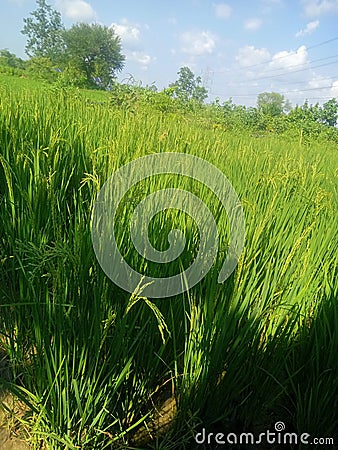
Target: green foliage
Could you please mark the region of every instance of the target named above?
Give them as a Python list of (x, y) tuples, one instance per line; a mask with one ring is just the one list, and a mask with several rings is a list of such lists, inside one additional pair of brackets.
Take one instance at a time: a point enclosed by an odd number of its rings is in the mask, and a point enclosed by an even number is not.
[(24, 76), (24, 70), (11, 67), (12, 66), (2, 65), (0, 63), (0, 73), (15, 76)]
[(74, 87), (83, 88), (87, 86), (87, 78), (85, 73), (71, 64), (67, 64), (66, 66), (63, 66), (63, 70), (57, 74), (57, 85), (60, 87)]
[[(269, 119), (257, 110), (234, 106), (231, 101), (198, 110), (198, 114), (184, 114), (180, 104), (167, 94), (138, 86), (116, 86), (114, 107), (98, 102), (105, 92), (96, 92), (98, 103), (87, 101), (88, 92), (51, 88), (14, 77), (5, 77), (0, 84), (0, 273), (1, 349), (10, 361), (11, 381), (1, 378), (0, 383), (26, 404), (26, 413), (19, 421), (27, 430), (35, 447), (52, 449), (157, 448), (196, 448), (193, 436), (202, 426), (211, 431), (239, 433), (250, 431), (258, 435), (283, 420), (288, 429), (317, 436), (334, 436), (338, 427), (337, 402), (338, 344), (337, 225), (337, 144), (319, 138), (302, 145), (298, 135), (267, 133), (270, 125), (288, 123), (288, 115)], [(144, 267), (128, 233), (134, 202), (161, 186), (195, 191), (214, 214), (220, 238), (219, 257), (205, 279), (188, 293), (162, 301), (134, 297), (120, 290), (106, 277), (95, 258), (90, 237), (91, 213), (100, 188), (115, 170), (127, 162), (155, 151), (193, 153), (215, 165), (227, 175), (242, 201), (246, 219), (246, 247), (235, 273), (222, 286), (217, 283), (219, 265), (227, 252), (229, 238), (227, 216), (210, 190), (189, 179), (160, 176), (134, 188), (119, 214), (116, 230), (119, 247), (141, 273)], [(164, 211), (149, 228), (149, 240), (166, 249), (171, 216)], [(178, 414), (165, 430), (155, 427), (163, 403), (176, 400)], [(189, 217), (181, 216), (173, 224), (183, 232), (192, 250), (200, 246)], [(175, 113), (163, 114), (146, 102), (157, 100), (177, 108)], [(252, 137), (253, 125), (258, 118), (266, 132)], [(234, 131), (210, 126), (216, 117), (221, 125), (233, 122)], [(116, 103), (124, 94), (131, 106)], [(321, 129), (335, 130), (313, 121)], [(142, 444), (140, 430), (149, 442)], [(248, 125), (239, 125), (245, 117)]]
[(325, 124), (329, 126), (333, 127), (337, 124), (338, 116), (338, 101), (334, 98), (324, 103), (321, 109), (320, 120)]
[(128, 109), (136, 107), (136, 103), (138, 102), (140, 97), (141, 91), (140, 89), (129, 85), (130, 84), (121, 84), (115, 81), (111, 88), (111, 99), (110, 99), (112, 107), (119, 107)]
[(61, 14), (46, 3), (46, 0), (36, 0), (37, 5), (37, 9), (31, 13), (31, 17), (25, 18), (22, 33), (27, 36), (26, 53), (28, 56), (41, 58), (42, 57), (51, 59), (53, 61), (57, 61), (62, 53), (64, 49), (62, 33), (63, 33), (64, 27), (61, 20)]
[(78, 24), (72, 26), (69, 30), (65, 31), (63, 35), (66, 48), (64, 58), (67, 63), (86, 76), (88, 86), (97, 86), (97, 83), (106, 88), (110, 85), (116, 76), (117, 72), (121, 71), (124, 65), (125, 58), (121, 51), (120, 37), (116, 36), (113, 29), (97, 24)]
[(157, 89), (155, 85), (143, 87), (138, 84), (133, 80), (130, 79), (131, 83), (121, 83), (115, 82), (111, 87), (111, 98), (110, 102), (112, 106), (129, 110), (134, 111), (138, 109), (149, 108), (166, 113), (182, 111), (186, 111), (187, 105), (178, 99), (172, 98), (171, 93), (166, 89), (162, 92), (157, 92)]
[(302, 106), (297, 106), (290, 112), (286, 118), (286, 122), (289, 124), (288, 129), (300, 130), (302, 138), (308, 140), (325, 137), (338, 143), (338, 129), (330, 125), (335, 123), (334, 104), (335, 106), (337, 100), (333, 99), (328, 103), (334, 107), (331, 109), (324, 105), (320, 106), (319, 104), (311, 105), (306, 101)]
[(49, 58), (45, 57), (31, 57), (28, 61), (26, 67), (27, 74), (32, 76), (38, 79), (53, 82), (57, 80), (57, 73), (55, 69), (55, 65), (53, 63)]
[(254, 134), (261, 133), (289, 134), (294, 137), (298, 135), (305, 141), (313, 139), (326, 139), (338, 142), (338, 130), (333, 127), (328, 127), (328, 123), (322, 119), (322, 109), (319, 105), (309, 106), (307, 102), (302, 106), (296, 106), (287, 114), (274, 115), (265, 113), (262, 109), (235, 105), (231, 99), (221, 104), (217, 98), (216, 101), (206, 107), (202, 113), (208, 116), (212, 121), (229, 130), (248, 131), (254, 132)]
[(97, 24), (90, 25), (82, 23), (73, 26), (67, 30), (63, 26), (60, 13), (54, 10), (43, 0), (37, 0), (38, 8), (31, 13), (31, 17), (24, 19), (25, 24), (22, 33), (28, 36), (26, 52), (30, 57), (39, 58), (47, 58), (58, 68), (62, 68), (64, 73), (60, 77), (59, 83), (64, 85), (68, 83), (72, 86), (102, 87), (107, 88), (120, 70), (123, 68), (125, 58), (121, 53), (120, 37), (116, 36), (113, 29)]
[(24, 69), (25, 67), (25, 61), (20, 58), (18, 58), (15, 54), (11, 53), (8, 49), (4, 49), (0, 50), (0, 65), (2, 65), (10, 67), (17, 69)]
[(221, 104), (217, 98), (212, 104), (204, 105), (191, 101), (186, 101), (174, 95), (175, 91), (174, 85), (159, 92), (153, 86), (144, 88), (132, 79), (126, 84), (114, 83), (111, 89), (111, 105), (117, 107), (134, 111), (146, 108), (151, 108), (166, 113), (192, 114), (211, 126), (219, 127), (229, 130), (251, 132), (257, 135), (269, 133), (279, 134), (288, 134), (294, 137), (301, 136), (301, 140), (324, 139), (338, 141), (338, 130), (333, 127), (329, 128), (322, 118), (322, 108), (318, 106), (310, 107), (306, 102), (302, 107), (297, 106), (287, 114), (275, 115), (266, 114), (259, 108), (235, 105), (231, 99)]
[(257, 106), (260, 111), (264, 114), (271, 116), (277, 116), (282, 115), (284, 111), (288, 111), (291, 109), (291, 105), (289, 101), (286, 101), (283, 95), (278, 93), (272, 92), (265, 92), (258, 95), (257, 102)]
[(208, 95), (207, 91), (205, 87), (201, 85), (202, 81), (200, 76), (196, 77), (189, 67), (181, 67), (177, 74), (179, 75), (178, 80), (168, 86), (171, 91), (173, 96), (178, 98), (184, 102), (194, 101), (198, 103), (202, 103), (206, 99)]

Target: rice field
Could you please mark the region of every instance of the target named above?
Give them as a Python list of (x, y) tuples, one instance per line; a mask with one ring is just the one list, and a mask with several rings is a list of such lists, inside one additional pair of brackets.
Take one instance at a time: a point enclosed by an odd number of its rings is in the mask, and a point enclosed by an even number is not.
[[(14, 422), (33, 449), (178, 449), (209, 448), (197, 443), (194, 436), (204, 428), (213, 434), (251, 432), (257, 436), (283, 422), (287, 432), (307, 433), (313, 438), (332, 438), (338, 443), (338, 307), (337, 300), (338, 158), (337, 143), (319, 140), (305, 141), (299, 136), (268, 134), (261, 137), (213, 126), (212, 121), (195, 114), (163, 113), (146, 107), (127, 109), (110, 105), (108, 94), (98, 103), (89, 100), (86, 92), (41, 86), (30, 89), (27, 79), (19, 88), (7, 78), (0, 79), (0, 314), (1, 390), (13, 393), (22, 407)], [(96, 198), (105, 181), (120, 167), (142, 156), (164, 152), (185, 153), (203, 158), (224, 173), (241, 199), (246, 221), (246, 244), (235, 272), (221, 285), (216, 281), (229, 242), (228, 219), (212, 192), (187, 177), (161, 175), (134, 187), (120, 206), (116, 234), (120, 250), (136, 271), (160, 278), (178, 269), (174, 264), (163, 267), (146, 261), (137, 254), (130, 237), (128, 221), (135, 205), (159, 187), (172, 186), (198, 194), (214, 216), (221, 239), (216, 263), (202, 281), (186, 292), (163, 300), (133, 295), (116, 286), (104, 273), (95, 256), (91, 239), (91, 220)], [(154, 218), (149, 229), (149, 239), (159, 251), (168, 248), (167, 235), (173, 227), (181, 229), (188, 243), (180, 262), (186, 268), (199, 245), (198, 230), (191, 217), (167, 210)], [(281, 448), (277, 445), (254, 445), (245, 448)], [(223, 448), (238, 448), (234, 443)], [(307, 448), (289, 445), (284, 448)]]

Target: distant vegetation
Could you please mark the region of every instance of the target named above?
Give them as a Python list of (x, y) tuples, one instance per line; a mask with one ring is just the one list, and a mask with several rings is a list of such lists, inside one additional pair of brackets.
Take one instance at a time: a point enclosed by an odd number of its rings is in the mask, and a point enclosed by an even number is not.
[(321, 105), (317, 104), (311, 105), (306, 101), (303, 105), (292, 108), (289, 102), (282, 95), (272, 92), (259, 94), (257, 101), (257, 107), (248, 107), (237, 105), (230, 99), (222, 103), (217, 99), (210, 103), (204, 103), (208, 92), (201, 84), (200, 78), (195, 76), (188, 67), (182, 67), (178, 73), (178, 79), (160, 92), (155, 85), (143, 86), (132, 77), (126, 82), (122, 84), (113, 79), (109, 85), (109, 89), (103, 89), (100, 83), (101, 78), (97, 77), (92, 84), (87, 83), (87, 75), (70, 65), (63, 70), (55, 68), (49, 59), (44, 57), (35, 57), (25, 61), (5, 49), (0, 51), (0, 73), (41, 81), (57, 88), (68, 89), (72, 88), (87, 87), (103, 91), (110, 97), (110, 104), (132, 110), (140, 109), (147, 105), (151, 105), (154, 109), (164, 112), (187, 112), (196, 114), (213, 122), (215, 127), (223, 127), (230, 130), (239, 130), (243, 129), (258, 133), (270, 133), (299, 135), (301, 139), (311, 139), (324, 136), (328, 139), (338, 141), (338, 130), (336, 126), (338, 117), (338, 102), (334, 98)]
[(211, 103), (205, 104), (208, 94), (207, 90), (202, 84), (202, 80), (187, 67), (181, 67), (178, 72), (178, 78), (160, 93), (155, 85), (143, 86), (131, 76), (127, 84), (119, 84), (116, 79), (117, 73), (122, 70), (125, 58), (123, 54), (119, 37), (115, 33), (114, 29), (96, 24), (91, 25), (79, 23), (67, 30), (62, 23), (60, 14), (43, 0), (37, 0), (37, 9), (25, 18), (22, 33), (27, 36), (26, 52), (30, 59), (24, 61), (6, 49), (0, 50), (0, 72), (25, 77), (37, 78), (64, 88), (73, 87), (107, 90), (111, 92), (112, 103), (135, 109), (148, 102), (161, 111), (199, 111), (202, 116), (212, 118), (216, 124), (230, 128), (244, 128), (259, 132), (269, 131), (279, 133), (299, 131), (304, 138), (308, 137), (312, 138), (324, 134), (331, 139), (337, 139), (337, 130), (332, 128), (336, 127), (338, 118), (338, 102), (334, 97), (322, 105), (305, 103), (294, 107), (283, 95), (275, 92), (263, 92), (257, 96), (257, 107), (247, 107), (234, 104), (231, 98), (222, 104), (218, 99)]

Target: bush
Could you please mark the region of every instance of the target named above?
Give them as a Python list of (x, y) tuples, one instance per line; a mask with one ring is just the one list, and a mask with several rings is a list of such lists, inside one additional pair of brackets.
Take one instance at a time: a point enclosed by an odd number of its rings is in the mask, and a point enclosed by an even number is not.
[(79, 70), (73, 66), (67, 65), (63, 70), (58, 72), (57, 79), (57, 83), (59, 87), (74, 87), (83, 88), (87, 87), (87, 79), (83, 72)]
[(52, 62), (49, 58), (41, 57), (32, 57), (27, 63), (27, 72), (31, 74), (34, 77), (38, 79), (53, 82), (57, 80), (58, 73), (55, 67)]

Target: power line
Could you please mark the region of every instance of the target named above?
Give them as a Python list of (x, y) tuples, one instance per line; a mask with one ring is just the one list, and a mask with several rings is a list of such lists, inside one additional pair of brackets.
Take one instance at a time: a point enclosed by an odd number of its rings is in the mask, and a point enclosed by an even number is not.
[(309, 50), (323, 45), (334, 41), (338, 40), (338, 37), (335, 37), (325, 41), (318, 44), (313, 45), (307, 48), (307, 50)]
[[(310, 69), (308, 68), (304, 69), (300, 69), (296, 71), (293, 71), (287, 72), (283, 74), (271, 76), (263, 77), (256, 78), (256, 80), (269, 79), (279, 77), (277, 76), (287, 75), (291, 73), (295, 73)], [(338, 63), (338, 60), (330, 63), (327, 63), (311, 67), (311, 69), (321, 67), (330, 65)], [(304, 89), (301, 91), (310, 90), (316, 90), (328, 88), (332, 88), (332, 85), (328, 86), (315, 88), (310, 88)], [(222, 94), (212, 93), (214, 94), (212, 95), (224, 95)], [(250, 94), (247, 96), (251, 96), (254, 94)], [(291, 92), (293, 91), (289, 91), (287, 93)], [(235, 88), (233, 85), (232, 88)]]
[[(250, 84), (246, 82), (243, 81), (238, 83), (234, 86), (230, 86), (233, 87), (243, 87), (243, 86), (247, 87), (251, 87), (256, 88), (257, 86), (257, 84)], [(302, 81), (295, 81), (283, 80), (279, 80), (279, 83), (286, 83), (290, 85), (296, 85), (303, 84), (304, 86), (304, 80)], [(333, 82), (333, 78), (331, 77), (326, 77), (325, 78), (321, 78), (317, 81), (325, 82), (323, 81), (329, 81)]]
[[(319, 58), (314, 60), (312, 60), (310, 64), (317, 62), (326, 60), (338, 57), (338, 54), (336, 54), (334, 55), (328, 56), (323, 58)], [(303, 63), (298, 63), (300, 64), (296, 64), (289, 66), (289, 68), (302, 66), (305, 64)], [(272, 69), (267, 72), (268, 73), (283, 70), (279, 68), (275, 68), (277, 69)], [(303, 69), (306, 70), (307, 70), (307, 67)], [(308, 67), (308, 69), (311, 69), (311, 67)]]
[[(277, 77), (287, 75), (291, 73), (296, 73), (301, 71), (310, 70), (315, 68), (324, 66), (326, 65), (335, 64), (338, 60), (331, 63), (320, 65), (312, 66), (310, 65), (301, 69), (293, 70), (292, 71), (288, 70), (284, 70), (282, 73), (270, 75), (266, 75), (259, 77), (255, 77), (255, 80), (265, 79)], [(336, 55), (331, 55), (323, 58), (319, 58), (312, 61), (311, 63), (322, 61), (338, 57), (338, 54), (334, 54)], [(295, 67), (302, 66), (305, 64), (303, 63), (299, 63), (301, 64), (296, 64), (288, 67)], [(273, 69), (267, 72), (268, 73), (283, 70), (281, 69)]]
[[(325, 89), (329, 89), (333, 87), (332, 83), (331, 85), (323, 86), (324, 87), (310, 88), (302, 89), (296, 92), (292, 91), (277, 92), (280, 94), (291, 94), (296, 93), (300, 95), (303, 92), (311, 91), (315, 91)], [(233, 95), (236, 97), (241, 97), (246, 98), (257, 97), (258, 93), (254, 93), (256, 94), (237, 95)], [(213, 93), (212, 91), (212, 95), (222, 95), (214, 92)], [(333, 97), (329, 97), (327, 98), (331, 98)]]
[[(262, 65), (269, 64), (274, 61), (290, 57), (290, 53), (286, 55), (282, 55), (275, 58), (274, 59), (270, 58), (269, 60), (247, 66), (244, 66), (243, 69), (248, 69)], [(319, 43), (306, 48), (306, 50), (310, 50), (314, 48), (316, 48), (331, 42), (338, 40), (338, 36)], [(214, 71), (214, 73), (224, 73), (227, 71), (225, 70), (221, 71)]]
[[(337, 64), (338, 60), (333, 62), (317, 65), (313, 66), (309, 66), (305, 68), (291, 71), (284, 71), (284, 72), (280, 74), (270, 75), (260, 77), (256, 77), (255, 80), (259, 80), (266, 79), (274, 78), (291, 74), (296, 73), (302, 72), (304, 71), (313, 69), (330, 65)], [(326, 59), (328, 58), (323, 58)]]
[[(279, 83), (286, 83), (294, 85), (300, 84), (304, 84), (304, 80), (302, 81), (293, 81), (283, 80), (279, 80)], [(333, 81), (333, 79), (331, 75), (330, 77), (321, 78), (317, 81)]]
[[(294, 70), (290, 71), (285, 71), (279, 74), (271, 75), (267, 75), (259, 77), (255, 77), (254, 81), (264, 80), (266, 79), (282, 77), (287, 75), (313, 69), (324, 66), (336, 64), (338, 60), (330, 63), (323, 64), (312, 66), (308, 66), (301, 69)], [(281, 83), (298, 84), (302, 84), (305, 82), (303, 81), (292, 81), (280, 80)], [(329, 59), (336, 57), (338, 57), (338, 54), (334, 55), (323, 58), (318, 59), (313, 61), (313, 62), (318, 61), (316, 62), (321, 61)], [(248, 82), (247, 81), (237, 82), (237, 86), (241, 86), (243, 85), (248, 86)], [(325, 80), (331, 80), (332, 78), (333, 77), (322, 78), (323, 82)], [(299, 64), (300, 66), (303, 64)]]
[[(309, 65), (300, 69), (292, 70), (272, 69), (266, 72), (268, 74), (254, 78), (254, 81), (274, 79), (291, 75), (292, 74), (308, 71), (318, 68), (337, 64), (338, 60), (321, 64), (312, 65), (314, 63), (331, 59), (336, 58), (338, 54), (334, 54), (323, 58), (319, 58), (311, 61)], [(294, 91), (291, 90), (280, 92), (282, 94), (290, 94), (297, 95), (302, 95), (302, 92), (314, 91), (333, 88), (333, 84), (332, 77), (322, 78), (321, 80), (332, 81), (332, 85), (323, 86), (315, 88), (307, 88)], [(286, 54), (288, 55), (282, 55), (271, 60), (243, 67), (243, 69), (249, 69), (252, 67), (256, 67), (269, 64), (274, 61), (289, 57), (294, 55)], [(338, 40), (338, 36), (313, 45), (307, 48), (307, 51), (324, 45)], [(231, 88), (232, 90), (244, 85), (248, 88), (248, 84), (243, 76), (243, 81), (235, 83)], [(241, 95), (234, 94), (232, 97), (243, 98), (248, 98), (257, 97), (258, 93), (253, 94)], [(279, 79), (279, 82), (293, 84), (301, 84), (305, 82), (295, 82)], [(223, 97), (226, 94), (218, 94), (211, 91), (209, 94)], [(332, 98), (332, 96), (328, 97), (312, 97), (313, 99), (317, 98), (323, 100)], [(213, 75), (226, 72), (227, 71), (212, 71)], [(305, 64), (296, 64), (290, 67), (302, 66)], [(272, 74), (268, 73), (280, 71), (282, 73)], [(259, 89), (258, 84), (255, 89)]]
[[(331, 85), (329, 85), (321, 87), (312, 88), (300, 89), (299, 92), (303, 92), (317, 90), (328, 89), (333, 87), (332, 83)], [(293, 93), (293, 91), (288, 91), (284, 92), (280, 92), (280, 94), (284, 94)]]

